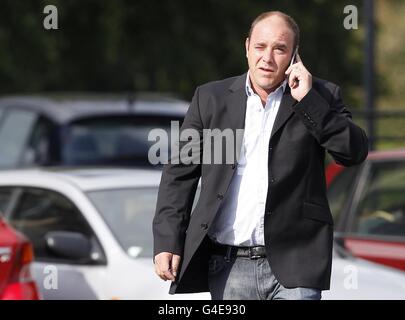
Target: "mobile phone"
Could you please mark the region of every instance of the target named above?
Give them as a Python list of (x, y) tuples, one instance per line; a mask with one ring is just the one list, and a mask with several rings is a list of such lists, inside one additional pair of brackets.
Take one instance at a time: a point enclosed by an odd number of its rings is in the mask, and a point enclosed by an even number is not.
[[(298, 47), (299, 46), (296, 46), (293, 54), (291, 59), (289, 67), (290, 67), (295, 63), (297, 62), (296, 59), (297, 61)], [(298, 81), (299, 80), (294, 80), (295, 85)], [(287, 76), (287, 82), (288, 80), (289, 76), (288, 78)]]
[(296, 46), (294, 52), (292, 56), (291, 61), (289, 66), (290, 66), (295, 63), (296, 63), (297, 58), (296, 60), (296, 58), (298, 53), (298, 46)]

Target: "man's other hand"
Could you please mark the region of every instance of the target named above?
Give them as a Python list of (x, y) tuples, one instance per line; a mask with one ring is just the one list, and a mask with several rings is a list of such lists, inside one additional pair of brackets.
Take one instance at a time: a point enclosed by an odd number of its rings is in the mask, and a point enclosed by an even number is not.
[(181, 260), (181, 256), (168, 252), (161, 252), (155, 256), (154, 263), (155, 261), (155, 271), (158, 276), (164, 281), (169, 280), (174, 281), (177, 274), (178, 268)]

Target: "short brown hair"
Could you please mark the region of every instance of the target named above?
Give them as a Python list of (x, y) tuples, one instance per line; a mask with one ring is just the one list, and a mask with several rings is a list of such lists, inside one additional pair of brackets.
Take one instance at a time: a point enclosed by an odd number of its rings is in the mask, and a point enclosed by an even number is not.
[(267, 18), (275, 15), (280, 17), (281, 18), (286, 22), (293, 32), (294, 34), (294, 48), (299, 45), (300, 35), (300, 31), (298, 26), (294, 19), (290, 16), (280, 11), (269, 11), (263, 13), (256, 17), (254, 21), (252, 22), (248, 35), (249, 40), (250, 38), (253, 30), (257, 23)]

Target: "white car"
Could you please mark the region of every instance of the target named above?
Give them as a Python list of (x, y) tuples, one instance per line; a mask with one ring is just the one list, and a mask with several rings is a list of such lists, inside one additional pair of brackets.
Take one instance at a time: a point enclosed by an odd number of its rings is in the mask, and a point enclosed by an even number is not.
[[(210, 299), (209, 293), (170, 295), (168, 293), (170, 283), (162, 281), (155, 275), (152, 259), (152, 224), (161, 172), (154, 170), (120, 169), (29, 169), (0, 172), (0, 208), (11, 225), (25, 234), (33, 242), (36, 259), (32, 270), (43, 299)], [(332, 277), (332, 289), (323, 293), (323, 299), (405, 299), (405, 274), (388, 268), (349, 257), (335, 250)]]

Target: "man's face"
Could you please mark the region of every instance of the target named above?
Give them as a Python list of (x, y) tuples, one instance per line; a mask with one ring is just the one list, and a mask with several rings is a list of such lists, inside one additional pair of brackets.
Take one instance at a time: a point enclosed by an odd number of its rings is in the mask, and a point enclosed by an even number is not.
[(253, 86), (256, 90), (261, 89), (270, 92), (275, 89), (285, 78), (285, 72), (289, 65), (293, 51), (294, 37), (294, 33), (283, 19), (277, 16), (271, 16), (257, 23), (252, 32), (251, 37), (246, 39), (246, 54), (248, 61), (251, 82)]

